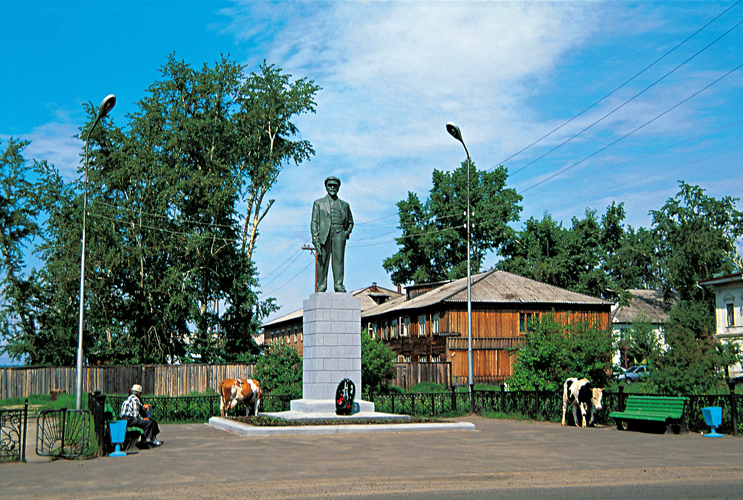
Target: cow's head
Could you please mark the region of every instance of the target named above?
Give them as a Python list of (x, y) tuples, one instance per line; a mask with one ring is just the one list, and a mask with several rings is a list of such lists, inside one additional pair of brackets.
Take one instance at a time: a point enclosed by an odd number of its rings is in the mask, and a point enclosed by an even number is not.
[(592, 394), (591, 403), (595, 409), (602, 409), (602, 404), (603, 388), (592, 388)]

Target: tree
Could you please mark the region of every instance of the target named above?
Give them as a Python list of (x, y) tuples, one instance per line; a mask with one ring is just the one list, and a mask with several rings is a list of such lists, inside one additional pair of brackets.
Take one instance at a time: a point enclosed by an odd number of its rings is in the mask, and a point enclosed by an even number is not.
[(23, 247), (27, 242), (38, 233), (39, 228), (36, 222), (38, 210), (33, 200), (33, 185), (26, 177), (25, 160), (23, 156), (23, 151), (30, 142), (17, 140), (11, 138), (8, 142), (7, 146), (0, 156), (0, 174), (2, 181), (0, 188), (0, 250), (2, 258), (0, 262), (0, 271), (4, 271), (8, 277), (19, 275), (24, 268)]
[(264, 198), (276, 181), (284, 163), (292, 161), (297, 165), (315, 153), (307, 140), (291, 141), (290, 137), (298, 134), (298, 128), (290, 121), (293, 116), (315, 111), (314, 95), (321, 89), (312, 82), (302, 78), (291, 84), (289, 75), (282, 74), (280, 69), (265, 63), (260, 66), (261, 74), (251, 73), (241, 88), (237, 101), (242, 110), (237, 115), (237, 128), (248, 143), (244, 156), (240, 158), (240, 168), (243, 172), (242, 177), (251, 180), (244, 189), (246, 193), (247, 209), (243, 228), (242, 247), (250, 260), (258, 234), (258, 226), (275, 200), (270, 200), (266, 208), (262, 209)]
[(613, 203), (599, 221), (596, 210), (587, 209), (583, 219), (573, 217), (571, 228), (565, 228), (546, 213), (541, 221), (531, 218), (527, 221), (523, 230), (516, 233), (513, 239), (506, 243), (501, 253), (505, 258), (496, 265), (500, 269), (574, 291), (613, 300), (618, 296), (625, 304), (629, 299), (627, 290), (654, 284), (655, 244), (654, 236), (642, 228), (638, 231), (624, 225), (625, 212), (623, 204)]
[(724, 197), (719, 200), (705, 195), (705, 190), (698, 186), (693, 186), (680, 181), (680, 190), (674, 198), (669, 198), (660, 210), (650, 212), (653, 220), (653, 228), (658, 244), (657, 252), (660, 263), (662, 289), (667, 293), (678, 292), (681, 300), (711, 300), (712, 293), (697, 286), (699, 280), (731, 273), (735, 270), (735, 243), (743, 234), (743, 213), (735, 208), (738, 198)]
[[(423, 283), (457, 279), (467, 275), (467, 163), (463, 162), (461, 167), (451, 173), (434, 170), (429, 199), (422, 204), (416, 194), (408, 192), (408, 198), (398, 203), (400, 225), (403, 235), (395, 240), (401, 248), (396, 254), (384, 260), (383, 266), (395, 283)], [(518, 204), (523, 198), (512, 189), (506, 189), (507, 170), (502, 166), (491, 172), (479, 172), (473, 163), (470, 167), (471, 243), (472, 272), (479, 272), (483, 260), (487, 252), (497, 250), (512, 237), (513, 230), (507, 224), (518, 219), (521, 208)]]
[(361, 349), (362, 387), (365, 392), (375, 392), (382, 388), (387, 386), (387, 382), (395, 376), (394, 362), (395, 360), (395, 353), (385, 344), (375, 338), (369, 336), (367, 332), (363, 331), (361, 335)]
[[(272, 299), (258, 300), (256, 271), (251, 259), (258, 227), (269, 208), (262, 201), (286, 161), (300, 162), (313, 154), (309, 142), (289, 140), (298, 130), (290, 121), (294, 115), (314, 110), (313, 95), (319, 88), (303, 79), (293, 83), (277, 68), (263, 64), (260, 74), (243, 75), (244, 68), (224, 57), (213, 66), (195, 70), (171, 56), (161, 70), (162, 79), (152, 84), (123, 129), (105, 118), (90, 136), (86, 262), (84, 351), (90, 362), (127, 363), (205, 362), (234, 361), (258, 350), (254, 340), (262, 318), (276, 308)], [(34, 347), (41, 331), (57, 332), (65, 337), (45, 348), (65, 350), (59, 359), (67, 359), (77, 317), (82, 205), (82, 180), (68, 185), (50, 172), (37, 185), (39, 209), (45, 214), (43, 242), (38, 247), (45, 264), (17, 311), (34, 311), (36, 324), (24, 326), (16, 322), (10, 349), (17, 354)], [(86, 137), (97, 110), (88, 104), (89, 121), (80, 131)], [(244, 203), (249, 206), (247, 217), (237, 211)]]
[[(64, 203), (75, 195), (66, 187), (56, 171), (44, 161), (35, 161), (29, 171), (22, 153), (29, 141), (11, 140), (0, 158), (0, 166), (3, 178), (0, 210), (2, 223), (2, 266), (5, 271), (2, 287), (3, 296), (2, 313), (0, 317), (0, 333), (7, 344), (0, 349), (16, 360), (23, 359), (29, 365), (45, 364), (70, 365), (74, 362), (76, 350), (77, 315), (70, 299), (77, 290), (79, 282), (52, 279), (50, 269), (27, 271), (24, 259), (24, 245), (33, 243), (43, 259), (47, 234), (37, 220), (47, 206)], [(32, 182), (26, 175), (32, 171), (39, 183)], [(53, 259), (50, 264), (59, 268), (59, 263)]]
[(516, 390), (559, 390), (567, 377), (587, 378), (596, 386), (603, 386), (607, 381), (607, 374), (611, 365), (611, 355), (614, 351), (612, 334), (588, 322), (564, 324), (552, 313), (541, 318), (535, 325), (533, 331), (527, 332), (522, 346), (513, 351), (517, 357), (513, 366), (513, 375), (508, 378), (509, 385)]
[(669, 312), (670, 319), (665, 326), (664, 333), (667, 348), (655, 351), (650, 359), (654, 370), (651, 382), (659, 392), (667, 394), (703, 394), (717, 387), (726, 376), (725, 367), (740, 361), (738, 353), (715, 338), (715, 321), (705, 302), (685, 300), (681, 302)]
[(300, 399), (302, 395), (302, 377), (303, 369), (302, 360), (296, 349), (282, 342), (277, 342), (267, 346), (263, 356), (259, 356), (255, 368), (255, 377), (261, 385), (263, 391), (275, 395), (283, 395), (290, 396), (294, 399)]
[(646, 363), (655, 355), (659, 352), (660, 346), (660, 340), (655, 326), (645, 318), (641, 317), (633, 321), (629, 328), (621, 330), (621, 337), (618, 342), (618, 346), (628, 366)]

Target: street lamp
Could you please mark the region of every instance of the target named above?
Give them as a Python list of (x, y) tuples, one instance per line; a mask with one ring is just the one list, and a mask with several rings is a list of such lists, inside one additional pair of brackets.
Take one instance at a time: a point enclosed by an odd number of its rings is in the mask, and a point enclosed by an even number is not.
[(448, 122), (446, 125), (447, 132), (462, 144), (465, 150), (467, 157), (467, 303), (468, 325), (468, 369), (470, 400), (471, 408), (473, 408), (473, 400), (474, 394), (472, 336), (472, 315), (471, 292), (471, 265), (470, 232), (471, 228), (470, 219), (471, 214), (470, 203), (470, 179), (471, 159), (459, 127), (452, 122)]
[(80, 410), (82, 405), (82, 385), (83, 351), (83, 329), (84, 307), (84, 293), (85, 259), (86, 225), (87, 197), (88, 165), (88, 145), (90, 136), (93, 130), (102, 118), (106, 116), (115, 105), (116, 99), (114, 95), (110, 94), (101, 102), (96, 120), (86, 136), (85, 155), (83, 220), (80, 280), (79, 309), (79, 328), (77, 358), (77, 368), (76, 409)]

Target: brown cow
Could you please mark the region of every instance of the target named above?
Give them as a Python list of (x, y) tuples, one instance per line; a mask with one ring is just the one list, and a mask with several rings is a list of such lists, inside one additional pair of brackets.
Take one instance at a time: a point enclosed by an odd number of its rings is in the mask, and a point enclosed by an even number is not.
[(252, 410), (253, 414), (257, 415), (262, 393), (259, 383), (253, 379), (225, 379), (219, 385), (218, 391), (220, 395), (220, 406), (221, 416), (224, 418), (228, 410), (233, 409), (239, 404), (244, 404), (246, 407), (246, 416), (250, 415)]

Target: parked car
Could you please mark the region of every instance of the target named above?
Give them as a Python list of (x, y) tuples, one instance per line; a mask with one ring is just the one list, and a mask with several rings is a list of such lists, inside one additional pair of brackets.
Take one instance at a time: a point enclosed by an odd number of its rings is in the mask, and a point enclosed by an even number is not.
[(623, 381), (627, 384), (639, 381), (644, 380), (650, 375), (650, 368), (644, 364), (639, 366), (633, 366), (629, 368), (623, 373), (616, 378), (617, 381)]

